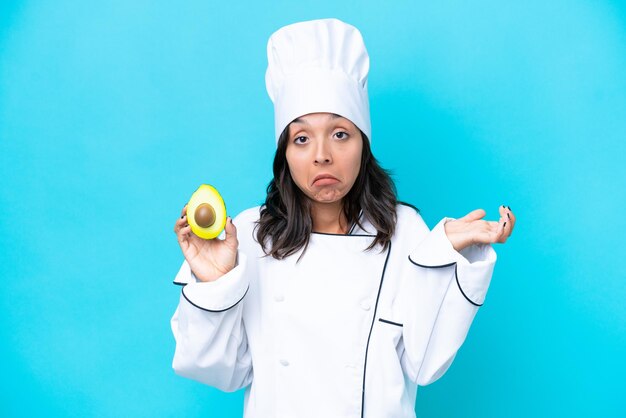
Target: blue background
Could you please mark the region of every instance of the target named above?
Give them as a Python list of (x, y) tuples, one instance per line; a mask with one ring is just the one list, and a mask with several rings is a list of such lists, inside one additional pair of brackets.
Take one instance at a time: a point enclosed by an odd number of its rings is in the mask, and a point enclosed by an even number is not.
[(438, 382), (419, 390), (416, 407), (419, 417), (623, 416), (626, 340), (624, 244), (626, 104), (626, 4), (616, 1), (589, 1), (353, 2), (315, 1), (283, 2), (123, 1), (81, 2), (61, 1), (0, 2), (0, 351), (1, 359), (0, 416), (196, 417), (241, 417), (244, 391), (226, 394), (175, 375), (170, 367), (175, 344), (168, 324), (181, 291), (171, 283), (183, 259), (172, 229), (184, 203), (200, 183), (213, 183), (224, 196), (230, 215), (262, 202), (273, 158), (273, 107), (265, 91), (266, 43), (271, 33), (287, 23), (335, 16), (361, 29), (371, 58), (369, 85), (375, 156), (394, 173), (401, 199), (417, 205), (431, 228), (444, 216), (459, 217), (476, 208), (485, 208), (488, 219), (497, 220), (499, 204), (509, 205), (519, 219), (509, 242), (495, 246), (499, 258), (488, 297), (451, 369)]

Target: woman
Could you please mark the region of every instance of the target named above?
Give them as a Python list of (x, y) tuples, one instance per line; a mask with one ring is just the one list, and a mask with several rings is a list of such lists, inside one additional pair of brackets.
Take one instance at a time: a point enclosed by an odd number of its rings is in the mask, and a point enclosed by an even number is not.
[(170, 324), (177, 343), (172, 367), (179, 374), (230, 392), (245, 387), (245, 417), (413, 417), (417, 386), (434, 382), (449, 368), (486, 293), (497, 257), (490, 243), (507, 241), (516, 220), (509, 208), (500, 206), (500, 222), (484, 221), (485, 211), (478, 209), (459, 219), (444, 218), (430, 231), (415, 208), (397, 202), (393, 182), (372, 156), (369, 143), (371, 136), (367, 90), (368, 57), (359, 31), (335, 18), (289, 24), (273, 34), (268, 44), (267, 88), (275, 108), (277, 149), (274, 161), (274, 178), (270, 183), (265, 204), (245, 211), (226, 223), (225, 239), (203, 240), (191, 233), (184, 209), (174, 228), (185, 259), (174, 283), (183, 285), (180, 301)]

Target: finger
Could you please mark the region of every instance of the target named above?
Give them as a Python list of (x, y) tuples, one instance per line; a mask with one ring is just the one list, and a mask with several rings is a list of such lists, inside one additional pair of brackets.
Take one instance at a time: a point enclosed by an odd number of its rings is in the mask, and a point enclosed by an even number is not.
[(486, 225), (487, 223), (488, 225), (491, 230), (496, 230), (500, 223), (501, 223), (505, 220), (501, 215), (497, 221), (485, 221)]
[(493, 221), (486, 222), (485, 224), (476, 230), (474, 237), (474, 242), (481, 244), (491, 244), (499, 241), (502, 231), (504, 222), (501, 217), (501, 219), (499, 222)]
[(177, 233), (178, 233), (178, 229), (179, 230), (187, 224), (187, 219), (185, 215), (182, 216), (182, 217), (176, 220), (174, 227), (174, 232)]
[(515, 217), (509, 206), (503, 205), (499, 206), (499, 211), (501, 215), (507, 222), (507, 227), (509, 227), (509, 230), (511, 233), (514, 228), (516, 218)]
[(232, 221), (232, 217), (228, 217), (225, 227), (225, 241), (228, 246), (235, 249), (238, 247), (237, 232), (236, 228)]
[(469, 222), (483, 218), (486, 214), (486, 212), (482, 209), (477, 209), (470, 212), (466, 215), (459, 219), (459, 220), (463, 221), (467, 221)]
[(185, 205), (181, 211), (181, 215), (179, 219), (178, 221), (177, 219), (176, 225), (179, 225), (180, 222), (186, 223), (187, 218), (186, 216), (186, 212), (187, 204), (185, 204)]
[(500, 242), (501, 236), (502, 236), (503, 228), (505, 220), (501, 216), (499, 221), (489, 221), (487, 226), (483, 230), (483, 239), (482, 243), (493, 243)]
[(180, 228), (177, 234), (178, 241), (183, 251), (186, 251), (189, 246), (189, 234), (191, 231), (191, 226), (187, 225), (181, 228)]
[(499, 222), (498, 229), (496, 234), (496, 238), (495, 242), (504, 243), (508, 237), (510, 226), (506, 216), (502, 217), (501, 217)]
[(192, 230), (190, 225), (188, 224), (187, 224), (182, 228), (181, 228), (180, 232), (183, 237), (188, 240), (193, 236), (191, 235), (195, 235)]
[(490, 243), (494, 243), (499, 242), (500, 239), (502, 235), (503, 227), (505, 221), (504, 221), (502, 217), (500, 217), (499, 221), (495, 222), (496, 221), (490, 222), (489, 229), (489, 235)]
[(507, 228), (510, 224), (509, 235), (510, 236), (515, 226), (516, 222), (516, 217), (511, 210), (510, 207), (507, 206), (507, 218), (508, 222), (507, 223)]

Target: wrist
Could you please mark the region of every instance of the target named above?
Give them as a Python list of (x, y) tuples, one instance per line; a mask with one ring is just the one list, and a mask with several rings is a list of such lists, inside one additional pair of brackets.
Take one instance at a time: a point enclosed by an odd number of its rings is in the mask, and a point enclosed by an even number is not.
[(466, 234), (454, 233), (449, 233), (451, 234), (446, 233), (446, 237), (455, 251), (459, 252), (465, 248), (473, 244), (471, 237), (462, 236)]

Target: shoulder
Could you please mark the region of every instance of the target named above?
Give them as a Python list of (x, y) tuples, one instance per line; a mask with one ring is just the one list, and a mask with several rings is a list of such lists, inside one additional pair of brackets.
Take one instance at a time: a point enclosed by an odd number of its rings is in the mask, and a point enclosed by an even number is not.
[(397, 225), (401, 225), (406, 223), (422, 221), (423, 222), (420, 212), (419, 208), (409, 203), (398, 201), (396, 207), (397, 221)]
[(254, 246), (256, 242), (255, 237), (255, 233), (256, 223), (260, 217), (260, 206), (256, 206), (244, 210), (233, 218), (233, 223), (237, 230), (237, 236), (241, 247), (249, 251), (251, 246)]
[(243, 226), (253, 223), (259, 219), (261, 206), (256, 206), (244, 210), (238, 214), (234, 219), (233, 217), (233, 222), (236, 227)]
[(398, 200), (396, 205), (396, 209), (397, 211), (401, 210), (406, 212), (406, 211), (415, 213), (419, 215), (420, 211), (420, 209), (414, 205), (410, 203)]
[(407, 236), (412, 237), (424, 235), (430, 231), (430, 230), (421, 216), (419, 208), (409, 203), (397, 201), (399, 202), (396, 206), (397, 221), (395, 234), (400, 237)]
[[(396, 216), (396, 220), (394, 236), (396, 238), (404, 232), (408, 230), (423, 229), (424, 223), (420, 215), (420, 210), (413, 205), (404, 202), (398, 201), (395, 207)], [(359, 230), (360, 232), (370, 234), (376, 234), (377, 231), (368, 218), (364, 216), (361, 220), (362, 226)]]

